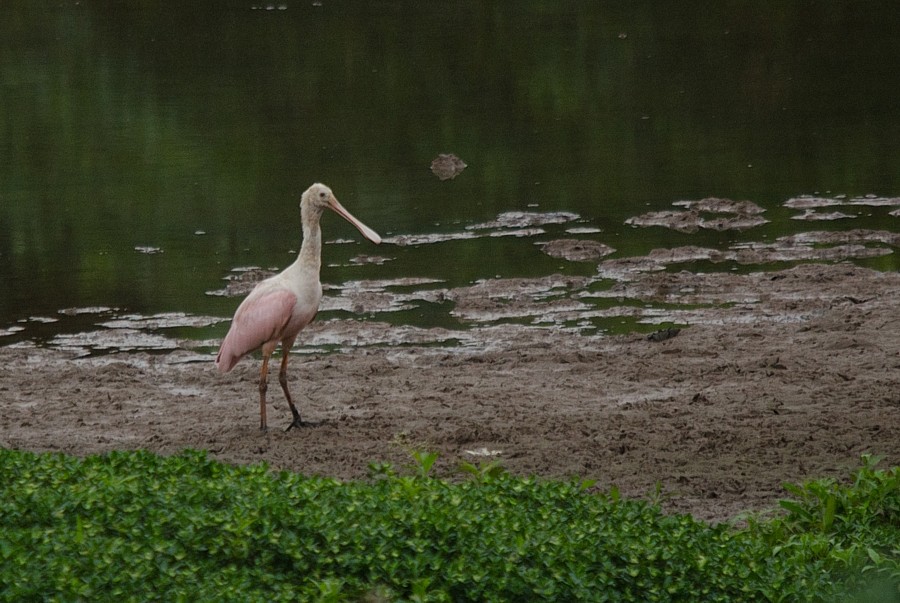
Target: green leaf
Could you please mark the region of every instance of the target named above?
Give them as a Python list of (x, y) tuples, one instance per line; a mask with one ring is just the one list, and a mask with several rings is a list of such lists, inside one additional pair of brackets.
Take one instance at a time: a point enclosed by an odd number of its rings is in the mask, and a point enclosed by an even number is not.
[(826, 500), (822, 518), (822, 530), (826, 531), (830, 530), (834, 522), (837, 500), (835, 496), (829, 495)]
[(878, 566), (882, 565), (883, 561), (883, 557), (872, 548), (871, 547), (867, 547), (866, 551), (869, 558)]

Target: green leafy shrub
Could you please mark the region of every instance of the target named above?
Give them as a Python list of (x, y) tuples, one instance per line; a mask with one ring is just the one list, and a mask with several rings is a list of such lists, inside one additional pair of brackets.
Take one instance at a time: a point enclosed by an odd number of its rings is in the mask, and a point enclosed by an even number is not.
[[(837, 596), (862, 573), (890, 577), (897, 568), (897, 501), (887, 482), (897, 474), (864, 467), (854, 490), (839, 490), (830, 521), (817, 506), (808, 486), (789, 515), (739, 532), (724, 526), (710, 526), (685, 515), (665, 515), (654, 504), (586, 493), (585, 484), (514, 477), (490, 468), (459, 484), (429, 477), (434, 455), (420, 454), (413, 476), (398, 475), (387, 465), (372, 466), (377, 479), (348, 483), (271, 471), (264, 465), (237, 467), (214, 462), (198, 451), (165, 458), (143, 452), (118, 452), (86, 459), (0, 450), (0, 596), (4, 600), (229, 601), (286, 600), (530, 601), (535, 599), (606, 601), (812, 601)], [(839, 547), (823, 548), (818, 539), (826, 525)]]
[[(832, 478), (812, 480), (801, 485), (785, 484), (785, 489), (795, 498), (781, 501), (780, 506), (787, 511), (787, 515), (764, 522), (751, 522), (749, 530), (752, 536), (758, 538), (771, 548), (773, 554), (790, 559), (793, 564), (820, 564), (831, 578), (843, 583), (846, 590), (864, 590), (867, 585), (876, 585), (876, 592), (891, 592), (889, 599), (878, 594), (878, 600), (900, 602), (900, 466), (885, 471), (876, 469), (879, 458), (864, 454), (861, 468), (856, 471), (850, 484), (842, 484)], [(858, 600), (874, 601), (877, 597), (873, 594)]]

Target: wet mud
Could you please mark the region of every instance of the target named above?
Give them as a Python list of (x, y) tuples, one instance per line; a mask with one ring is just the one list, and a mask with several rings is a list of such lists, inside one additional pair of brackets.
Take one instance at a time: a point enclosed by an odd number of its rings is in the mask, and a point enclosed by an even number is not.
[[(365, 310), (441, 296), (470, 328), (457, 330), (397, 326), (376, 320), (331, 319), (312, 324), (292, 361), (289, 383), (308, 427), (284, 433), (290, 414), (277, 385), (270, 387), (269, 433), (258, 432), (257, 361), (247, 358), (226, 376), (215, 371), (209, 342), (179, 342), (137, 327), (194, 324), (202, 319), (175, 314), (141, 318), (142, 323), (112, 321), (88, 337), (125, 346), (118, 352), (86, 355), (82, 344), (41, 347), (25, 342), (0, 348), (0, 446), (83, 455), (137, 447), (167, 454), (200, 447), (225, 462), (266, 462), (275, 468), (348, 479), (367, 477), (370, 461), (409, 464), (411, 449), (435, 450), (442, 454), (435, 470), (451, 476), (460, 462), (497, 461), (516, 474), (597, 479), (600, 489), (615, 485), (629, 496), (646, 496), (660, 484), (666, 508), (722, 521), (743, 511), (770, 508), (783, 493), (781, 483), (826, 475), (842, 476), (867, 451), (897, 465), (900, 457), (900, 276), (840, 262), (803, 264), (784, 270), (745, 274), (623, 269), (611, 287), (592, 290), (592, 279), (554, 275), (536, 279), (497, 279), (458, 289), (443, 289), (434, 281), (354, 283), (329, 291), (332, 306), (347, 302)], [(652, 338), (645, 333), (614, 335), (577, 326), (598, 311), (681, 327), (672, 336)], [(127, 338), (157, 336), (140, 351), (127, 351)]]

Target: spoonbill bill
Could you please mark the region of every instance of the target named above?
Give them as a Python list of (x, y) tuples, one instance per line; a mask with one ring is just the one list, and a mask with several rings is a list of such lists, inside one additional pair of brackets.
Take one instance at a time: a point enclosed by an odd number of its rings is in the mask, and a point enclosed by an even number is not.
[(325, 208), (331, 209), (355, 226), (364, 237), (376, 244), (381, 243), (381, 236), (357, 219), (340, 204), (329, 187), (316, 182), (302, 194), (300, 205), (303, 236), (301, 248), (295, 261), (281, 272), (259, 283), (237, 308), (229, 330), (221, 345), (215, 363), (220, 373), (227, 373), (247, 354), (262, 348), (262, 360), (259, 381), (260, 430), (267, 431), (266, 408), (266, 397), (269, 361), (276, 347), (281, 343), (282, 351), (279, 381), (294, 419), (286, 430), (302, 426), (301, 417), (288, 390), (287, 369), (289, 353), (300, 331), (313, 320), (318, 310), (322, 294), (320, 279), (321, 255), (321, 238), (320, 219)]

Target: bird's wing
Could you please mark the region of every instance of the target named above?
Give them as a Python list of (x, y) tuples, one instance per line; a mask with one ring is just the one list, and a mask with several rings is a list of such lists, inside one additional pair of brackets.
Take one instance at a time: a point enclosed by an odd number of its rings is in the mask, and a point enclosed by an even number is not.
[(241, 357), (266, 343), (279, 340), (281, 333), (289, 321), (297, 299), (294, 293), (284, 288), (265, 291), (253, 291), (242, 303), (236, 312), (229, 331), (222, 343), (216, 362), (220, 371), (227, 372), (239, 361)]

